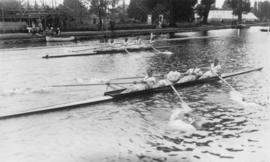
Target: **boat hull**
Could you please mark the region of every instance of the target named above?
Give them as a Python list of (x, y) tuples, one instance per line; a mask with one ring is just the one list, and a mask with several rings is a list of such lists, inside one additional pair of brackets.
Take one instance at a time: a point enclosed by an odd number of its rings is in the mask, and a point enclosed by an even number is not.
[[(130, 92), (123, 92), (125, 89), (114, 91), (109, 91), (104, 93), (105, 96), (110, 96), (114, 98), (121, 98), (133, 96), (148, 94), (154, 93), (171, 90), (171, 86), (169, 84), (168, 86), (158, 87), (155, 88), (138, 91)], [(182, 88), (192, 86), (206, 83), (220, 80), (220, 78), (216, 76), (214, 77), (204, 79), (191, 81), (183, 83), (177, 83), (173, 85), (178, 88)], [(262, 67), (258, 68), (244, 71), (235, 72), (235, 73), (224, 74), (220, 77), (225, 78), (229, 78), (235, 76), (240, 75), (251, 72), (256, 71), (262, 70)]]
[(269, 30), (267, 29), (260, 29), (261, 32), (269, 32)]

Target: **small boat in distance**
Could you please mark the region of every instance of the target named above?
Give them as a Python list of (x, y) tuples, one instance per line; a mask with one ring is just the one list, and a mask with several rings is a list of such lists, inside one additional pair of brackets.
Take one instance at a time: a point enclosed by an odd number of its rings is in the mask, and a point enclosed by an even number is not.
[(59, 42), (74, 41), (75, 39), (75, 37), (73, 36), (66, 37), (58, 36), (57, 37), (51, 36), (46, 36), (46, 41), (49, 42)]
[(261, 32), (269, 32), (269, 30), (267, 29), (260, 29)]

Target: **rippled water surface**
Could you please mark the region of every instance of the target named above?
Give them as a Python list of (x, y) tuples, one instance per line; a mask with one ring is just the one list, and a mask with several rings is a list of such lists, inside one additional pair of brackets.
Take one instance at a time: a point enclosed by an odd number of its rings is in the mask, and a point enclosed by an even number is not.
[(206, 70), (210, 63), (215, 58), (220, 59), (224, 72), (229, 72), (263, 66), (264, 70), (227, 79), (229, 83), (245, 96), (249, 101), (258, 104), (241, 104), (231, 99), (230, 90), (224, 83), (218, 82), (181, 89), (183, 99), (192, 107), (193, 113), (205, 124), (194, 132), (185, 132), (169, 129), (169, 119), (174, 109), (180, 107), (180, 101), (173, 92), (167, 92), (131, 98), (68, 110), (4, 120), (0, 120), (0, 161), (12, 162), (16, 161), (25, 162), (55, 162), (64, 161), (68, 162), (111, 161), (159, 161), (214, 162), (218, 161), (225, 162), (263, 162), (270, 161), (270, 137), (270, 113), (269, 109), (270, 89), (270, 57), (269, 53), (270, 34), (259, 31), (260, 27), (255, 27), (244, 30), (219, 30), (200, 33), (181, 33), (176, 36), (219, 36), (215, 38), (172, 42), (163, 42), (155, 45), (178, 45), (168, 49), (175, 54), (169, 55), (155, 54), (151, 51), (134, 53), (84, 57), (71, 57), (45, 60), (40, 57), (49, 54), (63, 54), (75, 49), (91, 48), (100, 44), (94, 41), (59, 44), (35, 44), (33, 48), (30, 44), (1, 44), (0, 55), (0, 114), (4, 114), (35, 109), (46, 106), (92, 98), (102, 95), (107, 87), (100, 86), (55, 88), (50, 85), (86, 83), (114, 78), (141, 75), (149, 68), (153, 68), (156, 74), (163, 74), (174, 68), (180, 71), (196, 66)]

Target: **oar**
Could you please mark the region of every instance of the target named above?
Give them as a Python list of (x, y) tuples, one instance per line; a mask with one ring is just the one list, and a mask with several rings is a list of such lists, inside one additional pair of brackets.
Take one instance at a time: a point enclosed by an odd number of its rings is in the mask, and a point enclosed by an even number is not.
[(108, 45), (103, 45), (99, 47), (89, 48), (85, 49), (73, 50), (70, 52), (78, 52), (92, 50), (97, 50), (108, 47)]
[(152, 49), (158, 53), (163, 53), (157, 49), (151, 45), (150, 45)]
[(82, 84), (75, 84), (61, 85), (53, 85), (50, 87), (71, 87), (86, 86), (92, 86), (107, 85), (111, 85), (116, 84), (114, 85), (129, 84), (137, 84), (142, 83), (144, 82), (139, 82), (133, 81), (135, 82), (125, 82), (111, 83), (112, 82), (104, 83), (96, 83)]
[(110, 81), (117, 80), (124, 80), (133, 79), (137, 79), (144, 78), (144, 76), (135, 76), (133, 77), (128, 77), (118, 78), (110, 79)]
[[(133, 77), (129, 77), (117, 78), (111, 79), (108, 81), (119, 80), (123, 80), (136, 79), (144, 78), (146, 76), (131, 76)], [(154, 77), (163, 77), (164, 75), (165, 74), (161, 74), (157, 75), (154, 75)]]
[(169, 51), (165, 52), (162, 52), (157, 49), (151, 45), (151, 48), (155, 51), (160, 54), (168, 54), (169, 55), (173, 53)]
[(126, 46), (124, 49), (128, 55), (129, 54), (131, 53), (127, 50)]
[(234, 92), (234, 93), (237, 97), (237, 102), (238, 100), (243, 101), (243, 95), (239, 92), (233, 87), (223, 78), (219, 75), (217, 73), (213, 72), (218, 78), (222, 81), (230, 88), (231, 88), (232, 92)]
[(182, 104), (183, 109), (187, 110), (188, 113), (189, 111), (190, 113), (191, 109), (185, 101), (184, 101), (179, 93), (173, 85), (174, 84), (170, 84), (170, 86), (176, 94), (180, 100), (181, 102), (181, 106)]

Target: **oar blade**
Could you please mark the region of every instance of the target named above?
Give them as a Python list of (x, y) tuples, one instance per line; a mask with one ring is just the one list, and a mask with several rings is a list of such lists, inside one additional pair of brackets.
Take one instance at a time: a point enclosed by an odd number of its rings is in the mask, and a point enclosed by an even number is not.
[(231, 99), (232, 99), (239, 102), (243, 102), (243, 95), (239, 92), (235, 90), (232, 90), (230, 93), (230, 95)]
[(186, 102), (181, 102), (181, 106), (182, 106), (184, 112), (187, 113), (191, 112), (192, 110)]

